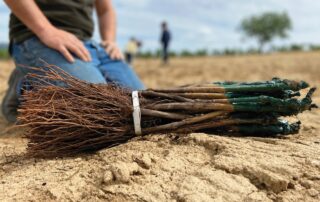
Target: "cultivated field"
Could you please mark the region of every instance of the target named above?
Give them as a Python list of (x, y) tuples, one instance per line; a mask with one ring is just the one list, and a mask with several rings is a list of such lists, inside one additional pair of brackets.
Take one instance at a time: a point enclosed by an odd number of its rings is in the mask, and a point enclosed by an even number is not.
[[(167, 136), (155, 135), (136, 139), (128, 143), (109, 149), (102, 150), (93, 155), (81, 156), (75, 158), (53, 159), (46, 160), (25, 158), (24, 154), (27, 141), (20, 137), (22, 131), (8, 130), (10, 126), (6, 124), (4, 120), (0, 117), (0, 201), (7, 201), (123, 201), (320, 201), (320, 109), (309, 111), (298, 117), (303, 123), (300, 133), (279, 139), (274, 138), (240, 137), (225, 137), (202, 134), (191, 134), (187, 136), (177, 137), (172, 133)], [(257, 56), (192, 58), (172, 59), (170, 66), (161, 66), (159, 60), (137, 60), (134, 65), (136, 70), (148, 87), (166, 87), (192, 83), (225, 80), (242, 80), (247, 81), (268, 80), (274, 77), (279, 77), (291, 79), (304, 80), (315, 86), (320, 86), (320, 51), (311, 53), (294, 53)], [(10, 62), (0, 62), (0, 98), (2, 98), (7, 87), (6, 80), (14, 65)], [(320, 104), (320, 95), (319, 90), (314, 97), (315, 103)]]

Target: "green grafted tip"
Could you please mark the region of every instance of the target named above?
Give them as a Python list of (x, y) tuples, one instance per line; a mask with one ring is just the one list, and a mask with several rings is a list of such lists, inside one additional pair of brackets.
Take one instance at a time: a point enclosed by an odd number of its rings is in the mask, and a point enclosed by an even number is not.
[(314, 87), (310, 89), (305, 98), (304, 98), (300, 101), (301, 105), (301, 111), (310, 110), (313, 108), (318, 108), (318, 106), (317, 105), (312, 103), (312, 96), (313, 94), (316, 90), (316, 88)]
[(285, 99), (294, 97), (299, 96), (302, 94), (298, 91), (286, 90), (282, 92), (282, 97), (280, 98), (285, 98)]
[(285, 116), (295, 115), (304, 111), (313, 109), (318, 107), (312, 103), (312, 94), (315, 92), (316, 88), (311, 88), (307, 94), (306, 97), (301, 100), (295, 98), (281, 99), (268, 96), (247, 97), (245, 98), (229, 98), (230, 103), (233, 105), (235, 112), (245, 112), (266, 113), (273, 113)]
[(298, 91), (302, 89), (308, 88), (309, 86), (309, 84), (307, 82), (303, 81), (298, 81), (300, 82), (286, 79), (282, 80), (281, 80), (277, 78), (273, 78), (279, 82), (283, 82), (284, 83), (288, 86), (289, 86), (291, 90)]
[(307, 82), (303, 81), (301, 81), (299, 85), (301, 89), (304, 89), (309, 87), (309, 84)]

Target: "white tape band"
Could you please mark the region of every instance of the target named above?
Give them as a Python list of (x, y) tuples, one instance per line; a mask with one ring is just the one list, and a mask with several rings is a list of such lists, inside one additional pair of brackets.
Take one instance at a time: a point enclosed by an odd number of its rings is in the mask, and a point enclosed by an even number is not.
[(141, 113), (139, 101), (139, 96), (138, 91), (133, 91), (132, 93), (133, 109), (133, 115), (134, 127), (135, 133), (136, 135), (140, 135), (142, 134), (141, 127)]

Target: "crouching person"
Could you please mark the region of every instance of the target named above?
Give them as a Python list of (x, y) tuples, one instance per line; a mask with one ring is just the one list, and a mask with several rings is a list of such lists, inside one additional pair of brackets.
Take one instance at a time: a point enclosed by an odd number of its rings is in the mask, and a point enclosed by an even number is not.
[[(96, 1), (90, 0), (69, 1), (61, 0), (27, 0), (23, 1), (5, 0), (12, 12), (10, 18), (10, 52), (16, 64), (16, 68), (12, 73), (9, 80), (9, 88), (2, 103), (2, 112), (5, 118), (10, 122), (16, 122), (17, 110), (24, 80), (24, 76), (28, 73), (29, 69), (18, 66), (21, 65), (35, 67), (43, 67), (43, 61), (49, 64), (55, 65), (61, 68), (68, 73), (80, 79), (93, 83), (105, 83), (111, 81), (121, 86), (135, 90), (144, 89), (144, 85), (135, 73), (123, 60), (123, 55), (115, 42), (116, 34), (115, 12), (113, 8), (110, 0), (100, 0)], [(94, 28), (93, 16), (93, 9), (96, 9), (102, 42), (100, 43), (91, 40)]]

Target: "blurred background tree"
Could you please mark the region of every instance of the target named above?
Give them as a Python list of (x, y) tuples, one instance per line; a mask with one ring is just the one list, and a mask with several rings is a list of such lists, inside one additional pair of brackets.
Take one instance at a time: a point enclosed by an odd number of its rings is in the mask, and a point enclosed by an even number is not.
[(267, 12), (256, 16), (251, 16), (243, 20), (240, 25), (240, 30), (244, 32), (248, 37), (253, 37), (257, 39), (259, 44), (259, 51), (262, 52), (264, 45), (269, 42), (276, 37), (285, 38), (288, 36), (287, 31), (288, 31), (292, 28), (291, 21), (287, 13)]
[(0, 60), (5, 59), (9, 59), (10, 55), (9, 57), (8, 48), (8, 44), (4, 43), (0, 43)]

